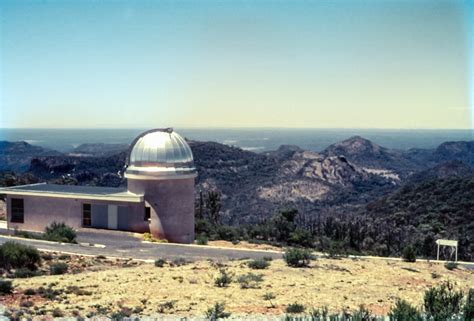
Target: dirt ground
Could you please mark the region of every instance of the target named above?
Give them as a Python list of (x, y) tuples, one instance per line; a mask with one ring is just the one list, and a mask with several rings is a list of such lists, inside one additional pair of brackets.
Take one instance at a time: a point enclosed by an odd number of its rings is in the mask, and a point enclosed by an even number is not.
[(246, 249), (259, 250), (274, 251), (281, 252), (285, 250), (280, 247), (275, 246), (267, 244), (260, 244), (250, 243), (246, 241), (240, 241), (239, 243), (235, 244), (229, 241), (218, 240), (216, 241), (209, 241), (208, 244), (209, 246), (218, 247), (232, 248), (239, 249)]
[[(0, 303), (14, 310), (22, 310), (24, 315), (51, 315), (54, 310), (56, 315), (74, 315), (89, 316), (123, 311), (143, 315), (155, 315), (159, 313), (187, 316), (203, 315), (210, 306), (217, 302), (225, 302), (226, 310), (234, 315), (259, 314), (281, 315), (288, 304), (296, 302), (303, 304), (308, 308), (326, 306), (332, 311), (339, 311), (343, 308), (357, 309), (363, 303), (375, 314), (386, 314), (397, 298), (403, 298), (416, 305), (420, 306), (425, 289), (446, 280), (454, 281), (463, 290), (474, 287), (474, 272), (461, 268), (449, 271), (442, 264), (393, 262), (380, 260), (322, 259), (313, 262), (309, 268), (293, 268), (286, 266), (283, 260), (272, 260), (269, 268), (262, 270), (252, 270), (247, 265), (247, 261), (234, 261), (222, 263), (209, 261), (192, 262), (179, 266), (166, 264), (162, 267), (156, 267), (152, 264), (133, 265), (96, 258), (70, 258), (75, 262), (83, 262), (87, 268), (74, 274), (40, 276), (27, 279), (14, 279), (14, 294), (0, 297)], [(262, 274), (263, 279), (256, 288), (242, 289), (237, 281), (238, 276), (249, 273)], [(233, 275), (233, 281), (228, 287), (220, 288), (215, 286), (215, 279), (223, 268)], [(269, 292), (276, 297), (270, 302), (262, 297)], [(99, 268), (92, 268), (89, 262), (97, 262)]]

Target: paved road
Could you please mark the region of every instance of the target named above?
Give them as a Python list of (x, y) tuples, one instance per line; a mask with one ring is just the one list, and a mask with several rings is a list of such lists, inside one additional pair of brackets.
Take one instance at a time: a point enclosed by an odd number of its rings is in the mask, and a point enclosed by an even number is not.
[[(42, 250), (57, 251), (87, 255), (104, 255), (110, 257), (120, 257), (147, 260), (154, 260), (158, 258), (164, 258), (171, 259), (181, 257), (193, 260), (202, 259), (213, 259), (222, 260), (252, 258), (260, 258), (266, 256), (270, 256), (273, 258), (282, 258), (281, 253), (274, 252), (216, 248), (205, 246), (197, 246), (173, 244), (144, 243), (138, 238), (134, 237), (131, 233), (115, 231), (93, 230), (82, 230), (78, 232), (78, 243), (88, 243), (105, 245), (105, 247), (99, 247), (89, 246), (82, 244), (61, 244), (36, 240), (15, 238), (14, 241), (21, 243), (30, 245)], [(0, 235), (0, 244), (13, 239), (4, 235)]]

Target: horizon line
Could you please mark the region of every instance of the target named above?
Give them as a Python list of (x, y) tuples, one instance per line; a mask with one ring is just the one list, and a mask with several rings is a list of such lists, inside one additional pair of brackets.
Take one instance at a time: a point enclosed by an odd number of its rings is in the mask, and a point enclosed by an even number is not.
[[(399, 128), (395, 127), (384, 127), (386, 128), (378, 127), (283, 127), (272, 126), (252, 127), (236, 127), (214, 126), (203, 127), (193, 126), (169, 126), (167, 127), (182, 129), (213, 130), (219, 130), (223, 129), (228, 130), (269, 130), (274, 129), (297, 130), (409, 130), (426, 130), (431, 131), (435, 130), (452, 131), (474, 131), (474, 128), (441, 128), (419, 127), (403, 127)], [(159, 126), (141, 126), (139, 127), (0, 127), (0, 130), (78, 130), (98, 130), (96, 129), (105, 130), (139, 130), (153, 128), (162, 128)]]

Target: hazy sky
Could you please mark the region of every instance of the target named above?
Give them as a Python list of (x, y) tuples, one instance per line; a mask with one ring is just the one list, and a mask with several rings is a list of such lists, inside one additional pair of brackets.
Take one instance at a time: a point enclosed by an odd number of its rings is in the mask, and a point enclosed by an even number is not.
[(10, 1), (0, 1), (0, 127), (276, 127), (389, 128), (471, 128), (474, 119), (470, 112), (474, 78), (472, 69), (473, 3), (465, 1), (138, 1)]

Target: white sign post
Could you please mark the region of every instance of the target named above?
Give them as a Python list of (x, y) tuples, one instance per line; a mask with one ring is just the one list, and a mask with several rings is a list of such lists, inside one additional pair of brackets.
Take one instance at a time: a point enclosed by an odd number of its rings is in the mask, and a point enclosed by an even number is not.
[(450, 247), (452, 248), (451, 253), (451, 257), (454, 251), (455, 253), (455, 261), (453, 262), (457, 262), (458, 246), (458, 241), (456, 240), (451, 240), (441, 239), (437, 239), (436, 242), (438, 246), (437, 249), (437, 259), (439, 262), (440, 246), (445, 246)]

